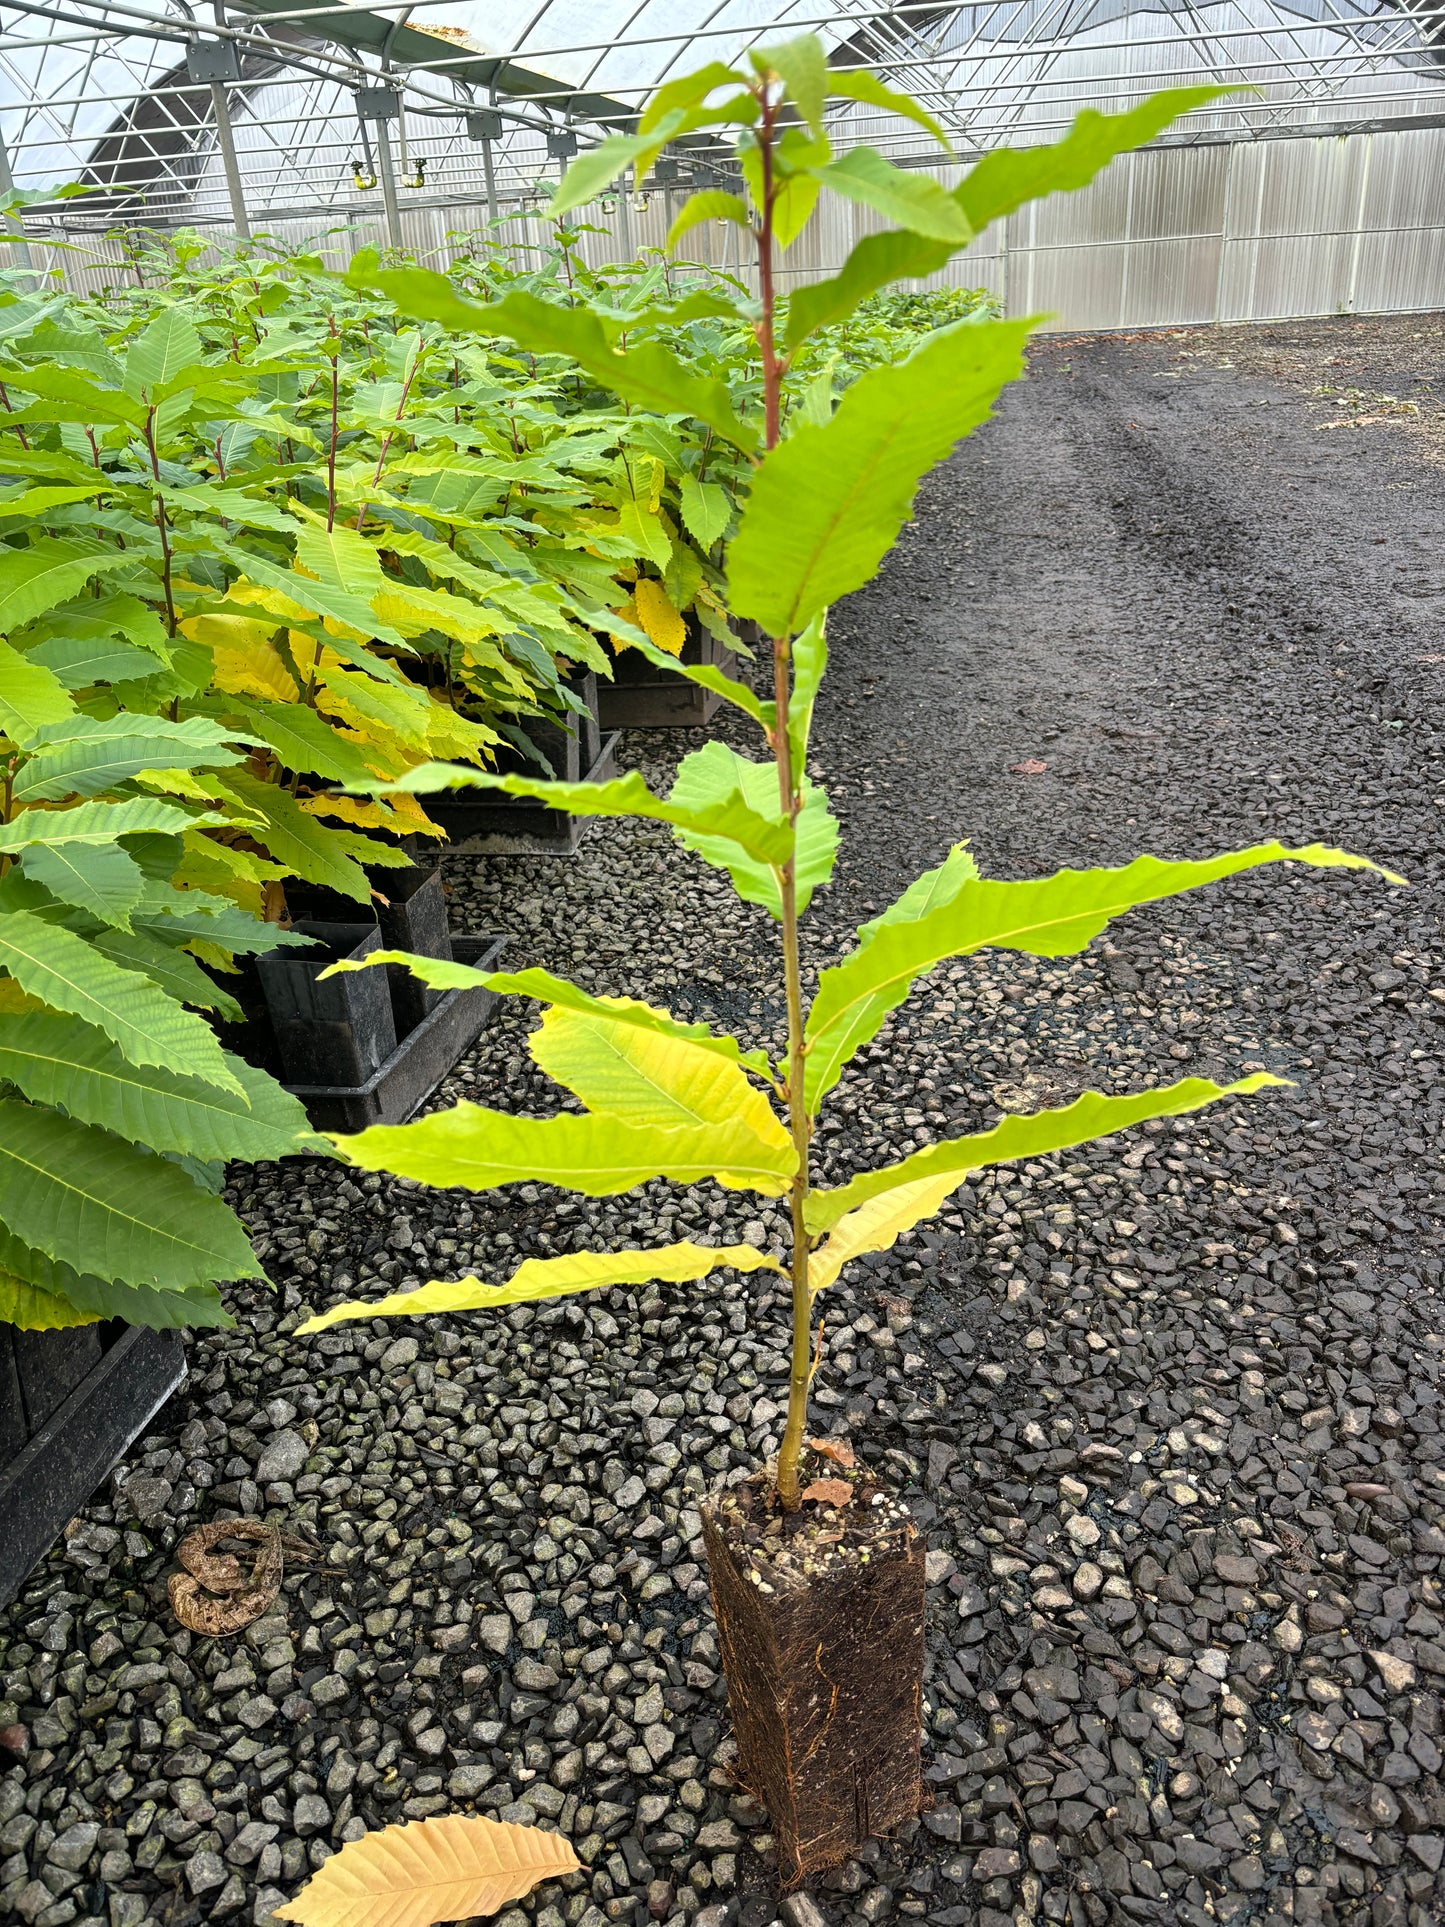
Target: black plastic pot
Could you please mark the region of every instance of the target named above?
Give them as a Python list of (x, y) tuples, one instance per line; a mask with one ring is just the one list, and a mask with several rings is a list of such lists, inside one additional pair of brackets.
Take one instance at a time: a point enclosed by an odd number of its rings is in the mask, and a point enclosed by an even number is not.
[[(426, 799), (427, 814), (448, 832), (448, 853), (467, 855), (544, 855), (569, 856), (576, 853), (587, 821), (532, 800), (484, 790), (464, 791)], [(615, 734), (602, 735), (598, 755), (579, 780), (593, 783), (605, 782), (616, 775)]]
[[(403, 868), (368, 867), (368, 874), (377, 893), (369, 906), (383, 948), (404, 950), (420, 955), (449, 959), (452, 954), (445, 897), (439, 868), (434, 858)], [(287, 902), (292, 915), (309, 923), (348, 924), (364, 922), (367, 907), (322, 886), (294, 882), (287, 885)], [(402, 966), (387, 966), (396, 1036), (404, 1037), (434, 1009), (442, 993), (431, 990)]]
[[(564, 719), (525, 718), (525, 734), (546, 759), (556, 780), (574, 782), (581, 780), (600, 755), (601, 733), (598, 720), (599, 686), (595, 672), (580, 670), (563, 679), (569, 688), (588, 708), (585, 716), (569, 712)], [(542, 773), (539, 766), (514, 747), (498, 746), (496, 766), (500, 772)], [(438, 820), (428, 803), (428, 813)]]
[[(621, 648), (616, 651), (612, 681), (599, 683), (599, 711), (603, 729), (692, 727), (707, 723), (722, 704), (723, 698), (691, 682), (675, 671), (660, 669), (636, 650)], [(689, 617), (687, 634), (680, 660), (693, 664), (711, 664), (731, 677), (736, 671), (736, 655)]]
[[(302, 1102), (315, 1129), (353, 1133), (375, 1124), (401, 1123), (428, 1098), (475, 1041), (495, 1006), (496, 994), (483, 988), (448, 991), (440, 996), (429, 1014), (401, 1040), (368, 1077), (350, 1082), (286, 1080), (287, 1088)], [(489, 935), (474, 937), (456, 935), (450, 940), (455, 960), (485, 970), (498, 969), (507, 938)], [(374, 970), (331, 981), (345, 983), (384, 982), (382, 971)]]
[(157, 1332), (110, 1321), (63, 1331), (25, 1332), (0, 1323), (0, 1607), (12, 1600), (39, 1560), (184, 1378), (187, 1366), (179, 1332)]
[(323, 979), (321, 973), (336, 962), (361, 958), (382, 947), (378, 926), (356, 922), (335, 923), (303, 919), (293, 927), (318, 941), (306, 950), (279, 949), (259, 955), (256, 962), (285, 1083), (291, 1086), (359, 1086), (365, 1084), (397, 1048), (397, 1031), (386, 973), (376, 968)]

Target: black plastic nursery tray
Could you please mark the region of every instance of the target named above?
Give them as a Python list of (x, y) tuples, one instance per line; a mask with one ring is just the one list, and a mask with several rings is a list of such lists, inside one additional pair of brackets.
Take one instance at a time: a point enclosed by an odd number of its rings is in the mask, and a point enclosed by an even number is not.
[[(368, 1080), (356, 1086), (290, 1084), (286, 1086), (304, 1105), (313, 1127), (322, 1130), (357, 1132), (372, 1125), (401, 1123), (432, 1093), (478, 1036), (496, 1003), (496, 994), (484, 988), (446, 991), (427, 1016), (399, 1042)], [(454, 961), (485, 970), (497, 969), (508, 938), (495, 935), (467, 936), (453, 934), (450, 941)]]
[[(576, 852), (587, 822), (555, 807), (493, 791), (478, 791), (455, 796), (425, 798), (427, 815), (448, 833), (447, 853), (471, 855), (537, 855), (570, 856)], [(601, 736), (598, 756), (581, 780), (590, 783), (606, 782), (617, 775), (615, 732)]]
[[(619, 649), (614, 660), (612, 680), (598, 683), (599, 714), (604, 729), (697, 727), (708, 722), (722, 705), (723, 697), (694, 683), (676, 671), (660, 668), (635, 650)], [(731, 678), (736, 675), (737, 655), (705, 630), (690, 624), (691, 630), (680, 659), (689, 664), (710, 664)]]
[(0, 1607), (12, 1600), (40, 1559), (185, 1377), (186, 1361), (180, 1332), (122, 1326), (117, 1322), (53, 1332), (25, 1332), (0, 1324), (0, 1431), (5, 1447), (0, 1462)]

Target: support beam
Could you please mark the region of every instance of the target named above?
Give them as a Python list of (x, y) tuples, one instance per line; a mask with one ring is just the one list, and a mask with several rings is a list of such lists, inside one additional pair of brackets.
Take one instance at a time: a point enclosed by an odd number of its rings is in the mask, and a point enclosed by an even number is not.
[(375, 124), (379, 180), (382, 192), (388, 245), (399, 250), (403, 244), (397, 185), (388, 125), (386, 119), (378, 119)]
[(220, 80), (211, 80), (210, 85), (218, 144), (225, 176), (235, 232), (241, 240), (250, 240), (252, 231), (235, 146), (226, 88)]

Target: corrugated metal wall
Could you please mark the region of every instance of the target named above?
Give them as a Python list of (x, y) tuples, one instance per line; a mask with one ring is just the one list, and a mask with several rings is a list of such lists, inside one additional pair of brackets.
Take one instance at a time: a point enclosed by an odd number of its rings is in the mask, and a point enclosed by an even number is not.
[[(1445, 308), (1445, 127), (1147, 150), (1118, 160), (1092, 188), (1032, 205), (991, 230), (937, 280), (990, 289), (1013, 315), (1044, 313), (1057, 330), (1112, 329)], [(829, 198), (806, 238), (784, 256), (782, 282), (833, 270), (860, 235), (879, 225), (863, 211)], [(383, 244), (380, 209), (360, 199), (349, 221), (286, 222), (273, 231), (278, 242), (313, 248), (339, 266), (358, 246)], [(598, 263), (638, 248), (660, 248), (684, 192), (651, 194), (646, 208), (630, 210), (627, 237), (617, 216), (585, 215), (611, 232), (586, 237), (585, 252)], [(402, 214), (405, 245), (441, 265), (456, 250), (454, 237), (484, 226), (484, 208), (413, 206)], [(37, 264), (59, 267), (70, 285), (92, 291), (127, 279), (119, 240), (85, 238), (89, 257), (36, 247)], [(687, 238), (691, 256), (745, 274), (737, 229), (710, 222)], [(524, 254), (544, 242), (543, 224), (535, 220), (509, 227)]]

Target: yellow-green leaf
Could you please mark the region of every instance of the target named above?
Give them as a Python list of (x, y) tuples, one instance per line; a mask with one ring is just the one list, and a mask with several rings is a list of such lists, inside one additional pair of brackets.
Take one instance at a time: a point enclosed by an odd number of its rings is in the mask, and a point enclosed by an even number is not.
[(449, 959), (418, 956), (399, 950), (372, 951), (364, 960), (338, 962), (322, 974), (328, 976), (379, 965), (402, 964), (432, 989), (485, 988), (497, 993), (528, 997), (543, 1003), (636, 1026), (708, 1050), (763, 1077), (771, 1078), (771, 1064), (762, 1050), (743, 1051), (734, 1037), (714, 1034), (702, 1023), (684, 1023), (665, 1011), (633, 999), (597, 996), (538, 967), (516, 972), (485, 972)]
[[(541, 1069), (580, 1099), (590, 1112), (611, 1116), (631, 1126), (673, 1130), (712, 1125), (746, 1128), (758, 1139), (760, 1155), (774, 1154), (784, 1167), (794, 1164), (790, 1137), (764, 1094), (748, 1081), (741, 1067), (698, 1045), (606, 1015), (568, 1010), (553, 1006), (527, 1040), (530, 1054)], [(738, 1187), (748, 1184), (746, 1173), (738, 1175)]]
[(1276, 841), (1199, 860), (1169, 861), (1146, 855), (1119, 869), (1062, 870), (1047, 878), (1007, 883), (970, 876), (951, 895), (920, 913), (911, 893), (863, 931), (861, 945), (838, 965), (822, 972), (807, 1024), (806, 1098), (812, 1109), (835, 1083), (843, 1065), (905, 997), (915, 978), (943, 959), (994, 946), (1046, 957), (1078, 953), (1114, 918), (1141, 904), (1170, 897), (1264, 864), (1294, 860), (1314, 867), (1371, 870), (1398, 885), (1405, 880), (1369, 860), (1320, 845), (1289, 849)]
[(44, 1331), (68, 1328), (98, 1322), (102, 1314), (77, 1308), (68, 1301), (0, 1269), (0, 1322), (27, 1331)]
[(302, 1334), (319, 1331), (347, 1320), (383, 1316), (447, 1314), (492, 1309), (611, 1286), (694, 1281), (726, 1266), (741, 1271), (782, 1270), (776, 1259), (749, 1245), (706, 1247), (683, 1242), (651, 1250), (625, 1250), (613, 1253), (578, 1253), (552, 1259), (527, 1259), (504, 1285), (492, 1286), (471, 1276), (454, 1282), (429, 1281), (415, 1291), (390, 1294), (377, 1301), (349, 1301), (312, 1318), (296, 1329)]
[[(1124, 1096), (1109, 1096), (1090, 1090), (1066, 1107), (1025, 1115), (1007, 1115), (988, 1131), (931, 1145), (896, 1164), (861, 1174), (840, 1188), (811, 1192), (805, 1204), (805, 1221), (811, 1234), (856, 1222), (839, 1251), (838, 1264), (857, 1251), (886, 1249), (901, 1231), (931, 1213), (974, 1170), (1015, 1159), (1038, 1156), (1106, 1136), (1144, 1120), (1189, 1112), (1228, 1096), (1246, 1096), (1265, 1086), (1285, 1086), (1288, 1081), (1263, 1072), (1223, 1087), (1200, 1077)], [(832, 1240), (815, 1258), (820, 1261), (820, 1275), (828, 1269)], [(852, 1243), (860, 1235), (879, 1236), (888, 1231), (882, 1243)], [(836, 1265), (823, 1283), (837, 1276)]]
[(458, 1186), (481, 1191), (520, 1181), (545, 1182), (593, 1196), (616, 1195), (658, 1176), (689, 1185), (711, 1177), (733, 1189), (747, 1188), (775, 1197), (786, 1192), (796, 1162), (790, 1144), (786, 1156), (763, 1145), (751, 1128), (737, 1124), (673, 1130), (629, 1126), (609, 1117), (566, 1113), (543, 1119), (517, 1117), (464, 1102), (453, 1109), (398, 1126), (376, 1126), (358, 1135), (333, 1139), (345, 1158), (361, 1168), (387, 1171), (438, 1186)]

